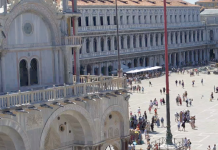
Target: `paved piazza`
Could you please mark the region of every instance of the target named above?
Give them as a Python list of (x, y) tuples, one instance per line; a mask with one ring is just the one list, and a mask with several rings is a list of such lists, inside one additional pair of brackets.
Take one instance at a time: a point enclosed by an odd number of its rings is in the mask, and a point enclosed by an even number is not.
[[(195, 76), (191, 77), (186, 72), (184, 75), (175, 73), (173, 73), (169, 76), (170, 92), (170, 101), (171, 123), (171, 130), (174, 138), (182, 138), (186, 137), (190, 139), (192, 143), (192, 149), (197, 150), (205, 150), (209, 145), (218, 144), (218, 131), (217, 127), (218, 121), (218, 114), (216, 113), (218, 109), (218, 94), (214, 92), (214, 98), (213, 102), (209, 102), (211, 92), (213, 92), (215, 83), (218, 85), (218, 76), (211, 74), (213, 75), (200, 74), (199, 76)], [(150, 79), (152, 83), (153, 87), (149, 87), (149, 80), (143, 80), (140, 86), (144, 86), (145, 90), (145, 94), (138, 93), (134, 93), (131, 97), (129, 102), (130, 108), (129, 110), (133, 112), (134, 115), (137, 111), (137, 108), (140, 107), (142, 112), (146, 111), (148, 116), (148, 120), (151, 121), (151, 119), (154, 114), (154, 109), (151, 110), (152, 114), (149, 114), (148, 108), (150, 100), (154, 100), (154, 98), (157, 98), (159, 106), (158, 112), (158, 116), (161, 117), (163, 116), (165, 120), (164, 123), (166, 127), (166, 105), (161, 106), (159, 100), (164, 97), (165, 99), (165, 94), (160, 95), (160, 88), (163, 88), (165, 85), (165, 76), (163, 76), (158, 78)], [(197, 128), (195, 130), (191, 129), (190, 124), (186, 123), (186, 131), (178, 131), (176, 123), (174, 117), (175, 112), (178, 112), (185, 109), (190, 109), (190, 114), (196, 116), (196, 124)], [(186, 90), (188, 93), (188, 98), (193, 98), (193, 106), (187, 108), (185, 102), (182, 103), (182, 106), (177, 106), (175, 98), (178, 94), (182, 95)], [(158, 128), (155, 124), (154, 128), (155, 134), (149, 133), (152, 141), (161, 137), (166, 137), (166, 128)], [(175, 80), (184, 80), (185, 89), (183, 89), (181, 85), (175, 86)], [(140, 145), (136, 147), (137, 149), (141, 148), (145, 149), (148, 145)], [(195, 87), (192, 87), (192, 80), (195, 80)], [(204, 81), (204, 85), (201, 84), (202, 77)], [(144, 134), (143, 137), (144, 140)]]

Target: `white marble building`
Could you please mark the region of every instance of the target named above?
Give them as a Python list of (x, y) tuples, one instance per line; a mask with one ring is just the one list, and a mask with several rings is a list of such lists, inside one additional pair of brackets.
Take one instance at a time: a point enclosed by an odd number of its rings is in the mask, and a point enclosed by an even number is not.
[[(126, 91), (126, 82), (125, 78), (112, 77), (80, 76), (79, 50), (82, 44), (81, 37), (77, 35), (78, 27), (78, 18), (81, 14), (77, 10), (77, 0), (72, 0), (72, 3), (66, 0), (61, 1), (45, 0), (0, 0), (0, 101), (0, 150), (104, 150), (109, 145), (113, 145), (116, 150), (126, 150), (128, 145), (129, 132), (128, 109), (128, 102), (129, 96)], [(77, 62), (73, 69), (72, 58)], [(67, 6), (69, 2), (72, 6)]]
[[(118, 0), (118, 7), (119, 41), (121, 57), (121, 63), (130, 67), (164, 65), (164, 31), (163, 2), (159, 0), (134, 1), (130, 0)], [(115, 1), (111, 0), (78, 0), (78, 9), (82, 14), (78, 21), (78, 33), (82, 38), (82, 46), (80, 50), (80, 56), (81, 74), (88, 74), (88, 73), (97, 75), (101, 74), (106, 75), (111, 75), (111, 71), (117, 68), (116, 27)], [(209, 29), (206, 28), (200, 17), (200, 7), (188, 3), (183, 1), (168, 1), (167, 4), (168, 40), (169, 56), (169, 64), (173, 66), (180, 66), (183, 64), (195, 64), (193, 63), (209, 60), (213, 57), (218, 58), (215, 42), (217, 35), (215, 34), (215, 28)]]

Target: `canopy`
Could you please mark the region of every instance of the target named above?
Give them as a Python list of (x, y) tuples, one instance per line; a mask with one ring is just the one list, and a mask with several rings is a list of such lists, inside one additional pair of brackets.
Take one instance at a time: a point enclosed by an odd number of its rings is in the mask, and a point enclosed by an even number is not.
[(155, 66), (153, 67), (139, 67), (127, 69), (126, 69), (122, 71), (128, 74), (133, 73), (135, 73), (142, 72), (155, 70), (163, 68), (160, 66)]

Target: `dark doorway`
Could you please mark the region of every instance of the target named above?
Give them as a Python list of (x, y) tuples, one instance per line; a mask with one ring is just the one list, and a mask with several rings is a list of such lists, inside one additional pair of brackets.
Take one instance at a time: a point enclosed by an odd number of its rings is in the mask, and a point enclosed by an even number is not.
[(211, 49), (210, 52), (210, 60), (215, 59), (215, 55), (213, 49)]

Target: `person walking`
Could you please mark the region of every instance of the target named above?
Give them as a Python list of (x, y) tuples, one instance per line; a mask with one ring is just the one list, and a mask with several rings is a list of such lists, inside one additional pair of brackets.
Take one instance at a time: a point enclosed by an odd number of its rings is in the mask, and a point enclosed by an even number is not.
[(213, 91), (211, 94), (211, 95), (210, 99), (211, 103), (214, 97), (213, 96)]
[(216, 150), (216, 144), (214, 144), (214, 146), (212, 150)]
[(177, 123), (178, 131), (180, 131), (180, 124), (181, 124), (179, 120), (178, 121), (178, 125)]
[(201, 79), (201, 83), (203, 86), (203, 79)]
[(187, 98), (186, 101), (186, 105), (188, 108), (188, 103), (189, 103)]
[(178, 81), (176, 79), (175, 83), (177, 87), (177, 85)]
[(141, 111), (139, 106), (138, 109), (138, 116), (141, 116)]
[(153, 133), (154, 129), (154, 123), (152, 121), (151, 126), (151, 130)]
[(151, 86), (152, 88), (152, 84), (150, 80), (149, 82), (149, 88)]
[(145, 110), (144, 113), (145, 120), (147, 120), (147, 114)]
[(181, 130), (184, 130), (185, 133), (185, 121), (183, 121), (182, 125), (181, 125), (183, 129)]
[(165, 95), (165, 87), (163, 87), (163, 92)]
[(190, 140), (191, 139), (188, 139), (187, 144), (187, 148), (190, 150), (191, 148), (191, 144), (192, 144)]
[(162, 89), (160, 89), (160, 93), (162, 94)]
[(164, 118), (162, 116), (161, 121), (162, 127), (164, 127)]
[(156, 122), (158, 129), (160, 126), (160, 119), (158, 117)]
[(207, 150), (211, 150), (210, 145), (209, 145), (207, 149)]

